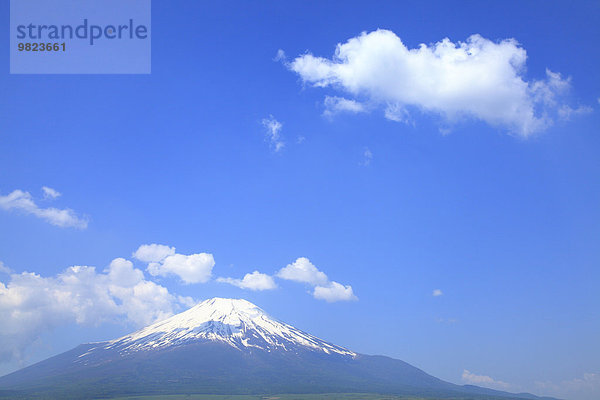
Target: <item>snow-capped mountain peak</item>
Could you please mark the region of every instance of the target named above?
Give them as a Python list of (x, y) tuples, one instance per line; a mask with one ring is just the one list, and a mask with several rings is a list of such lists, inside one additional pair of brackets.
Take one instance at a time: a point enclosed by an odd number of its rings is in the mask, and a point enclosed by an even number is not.
[(225, 343), (239, 350), (259, 349), (266, 351), (279, 350), (295, 352), (306, 350), (353, 357), (357, 354), (342, 347), (331, 344), (271, 317), (256, 305), (242, 299), (213, 298), (204, 301), (181, 313), (120, 338), (107, 343), (102, 347), (106, 349), (116, 349), (123, 354), (143, 350), (161, 349), (190, 343), (211, 341)]

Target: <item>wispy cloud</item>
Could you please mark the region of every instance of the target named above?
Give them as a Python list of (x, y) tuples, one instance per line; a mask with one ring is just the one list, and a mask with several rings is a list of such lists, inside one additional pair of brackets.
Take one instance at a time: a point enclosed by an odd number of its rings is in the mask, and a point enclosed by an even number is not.
[(5, 265), (1, 260), (0, 262), (0, 273), (3, 273), (8, 274), (12, 273), (12, 270)]
[(61, 196), (61, 193), (54, 189), (46, 186), (43, 186), (42, 189), (44, 196), (45, 199), (55, 199)]
[(365, 147), (365, 148), (362, 155), (363, 157), (359, 165), (364, 166), (368, 166), (370, 165), (373, 158), (373, 154), (369, 148), (367, 147)]
[(280, 49), (279, 48), (276, 54), (273, 59), (273, 61), (286, 63), (287, 59), (286, 55), (284, 51), (285, 50)]
[(446, 324), (451, 325), (455, 324), (459, 322), (458, 319), (454, 318), (436, 318), (436, 322), (442, 324)]
[(366, 112), (366, 109), (364, 105), (358, 101), (335, 96), (325, 96), (324, 103), (325, 109), (322, 115), (330, 117), (336, 114), (345, 112), (346, 113), (359, 113)]
[(588, 106), (580, 106), (573, 108), (568, 105), (562, 105), (558, 110), (558, 114), (561, 119), (565, 120), (569, 120), (573, 117), (579, 115), (584, 115), (593, 112), (592, 108)]
[(270, 146), (273, 151), (278, 152), (284, 148), (285, 144), (283, 141), (280, 133), (283, 125), (280, 121), (277, 121), (272, 115), (262, 120), (262, 124), (266, 130), (266, 140), (268, 141)]
[(571, 399), (593, 400), (600, 398), (600, 373), (593, 373), (589, 372), (584, 374), (580, 377), (558, 382), (544, 381), (539, 381), (535, 382), (535, 388), (539, 393)]
[(535, 393), (539, 395), (552, 396), (560, 398), (586, 400), (594, 400), (600, 398), (600, 373), (587, 372), (576, 378), (559, 381), (536, 381), (532, 384), (528, 384), (524, 386), (505, 382), (491, 377), (487, 375), (479, 375), (471, 372), (465, 369), (462, 374), (462, 381), (465, 383), (489, 388), (499, 390), (507, 390), (513, 392), (521, 392), (525, 391)]
[(326, 112), (348, 111), (357, 112), (365, 111), (363, 99), (374, 107), (378, 106), (384, 110), (385, 117), (391, 120), (409, 122), (412, 109), (441, 116), (446, 124), (451, 124), (465, 117), (476, 118), (494, 126), (507, 128), (510, 132), (526, 137), (543, 130), (552, 124), (557, 115), (574, 115), (574, 110), (584, 111), (585, 108), (566, 109), (563, 104), (564, 94), (570, 90), (570, 80), (564, 78), (558, 73), (547, 70), (543, 80), (525, 80), (527, 52), (515, 39), (506, 39), (496, 43), (479, 35), (472, 35), (464, 42), (455, 43), (446, 38), (431, 45), (421, 44), (418, 48), (408, 49), (397, 35), (388, 30), (377, 30), (369, 33), (363, 33), (337, 45), (335, 53), (331, 59), (305, 54), (283, 64), (299, 75), (305, 83), (318, 87), (330, 87), (352, 97), (325, 97)]
[[(72, 209), (44, 208), (38, 206), (29, 192), (19, 190), (15, 190), (6, 196), (0, 196), (0, 208), (9, 211), (18, 211), (38, 217), (53, 225), (60, 227), (71, 227), (81, 229), (87, 228), (88, 223), (87, 219), (77, 216)], [(50, 198), (56, 198), (61, 194), (50, 188), (44, 188), (44, 193), (49, 194)]]
[(440, 296), (444, 295), (443, 294), (442, 290), (438, 289), (434, 289), (432, 293), (432, 296), (436, 297)]
[(486, 375), (478, 375), (471, 372), (465, 369), (462, 374), (462, 381), (468, 384), (476, 385), (495, 389), (504, 390), (510, 389), (511, 385), (505, 382), (498, 380)]

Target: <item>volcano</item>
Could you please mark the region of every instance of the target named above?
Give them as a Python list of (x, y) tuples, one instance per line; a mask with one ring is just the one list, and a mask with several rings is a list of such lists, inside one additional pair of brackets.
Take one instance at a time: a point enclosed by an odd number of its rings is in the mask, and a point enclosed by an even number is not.
[(250, 395), (344, 393), (370, 393), (427, 398), (516, 399), (537, 399), (531, 394), (514, 394), (472, 386), (460, 386), (440, 380), (402, 361), (383, 356), (363, 355), (320, 339), (272, 317), (255, 305), (245, 300), (214, 298), (202, 302), (186, 311), (117, 339), (105, 342), (82, 344), (71, 350), (0, 378), (0, 396), (12, 398), (107, 398), (130, 395), (196, 394)]

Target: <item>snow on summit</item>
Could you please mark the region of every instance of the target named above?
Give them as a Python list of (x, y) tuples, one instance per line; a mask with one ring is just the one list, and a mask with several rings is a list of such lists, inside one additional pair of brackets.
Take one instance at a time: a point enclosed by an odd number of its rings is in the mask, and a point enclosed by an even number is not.
[(109, 349), (116, 349), (123, 353), (145, 350), (159, 349), (186, 344), (209, 341), (225, 343), (239, 350), (261, 349), (267, 351), (277, 350), (290, 351), (307, 350), (353, 357), (357, 354), (342, 347), (331, 344), (271, 317), (256, 305), (242, 299), (213, 298), (204, 301), (181, 313), (120, 338), (106, 343), (102, 348)]

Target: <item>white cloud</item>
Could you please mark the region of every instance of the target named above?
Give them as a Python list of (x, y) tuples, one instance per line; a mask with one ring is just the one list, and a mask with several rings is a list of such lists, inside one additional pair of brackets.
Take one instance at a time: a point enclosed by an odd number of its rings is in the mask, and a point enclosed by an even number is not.
[(511, 385), (505, 382), (491, 378), (490, 376), (482, 375), (477, 375), (465, 369), (462, 374), (462, 379), (464, 383), (495, 389), (501, 390), (505, 390), (509, 389)]
[(561, 398), (584, 400), (594, 400), (600, 398), (600, 373), (593, 373), (589, 372), (585, 373), (580, 377), (567, 380), (557, 381), (535, 381), (533, 385), (521, 386), (498, 380), (486, 375), (477, 375), (465, 369), (462, 374), (462, 379), (464, 383), (486, 387), (499, 390), (509, 390), (513, 392), (521, 392), (526, 391), (535, 393), (539, 395), (550, 396)]
[(280, 49), (279, 48), (274, 58), (273, 57), (273, 61), (279, 62), (280, 61), (285, 63), (287, 58), (285, 53), (284, 50)]
[(570, 120), (574, 116), (588, 114), (594, 110), (588, 106), (580, 106), (573, 108), (567, 105), (562, 105), (558, 110), (558, 114), (561, 119), (566, 120)]
[(110, 263), (109, 268), (104, 272), (108, 272), (108, 276), (109, 280), (113, 282), (118, 282), (122, 286), (128, 287), (133, 286), (145, 279), (142, 271), (138, 269), (134, 268), (132, 262), (122, 258), (116, 258)]
[(216, 281), (230, 284), (238, 287), (243, 289), (247, 289), (255, 291), (271, 290), (277, 288), (277, 286), (273, 278), (266, 274), (260, 273), (259, 271), (255, 271), (247, 274), (242, 279), (226, 278), (218, 278)]
[(175, 254), (168, 256), (160, 262), (151, 262), (147, 269), (150, 274), (154, 276), (160, 276), (177, 275), (185, 284), (200, 283), (204, 283), (210, 280), (215, 263), (213, 254), (203, 253), (189, 255)]
[(436, 318), (436, 322), (437, 322), (441, 324), (448, 324), (450, 325), (455, 324), (459, 322), (458, 319), (454, 318)]
[(5, 265), (1, 260), (0, 262), (0, 273), (3, 273), (8, 274), (12, 273), (12, 270)]
[(213, 255), (208, 253), (202, 253), (186, 255), (176, 253), (175, 247), (158, 244), (143, 244), (133, 253), (133, 257), (143, 262), (148, 263), (147, 270), (152, 276), (162, 276), (177, 275), (185, 284), (198, 283), (204, 283), (209, 281), (212, 275), (212, 270), (215, 264)]
[(389, 104), (385, 107), (384, 114), (385, 118), (395, 122), (408, 123), (411, 121), (410, 114), (406, 107), (404, 105), (397, 103)]
[(61, 196), (61, 193), (52, 188), (44, 186), (42, 188), (44, 195), (45, 200), (46, 199), (55, 199)]
[(330, 302), (341, 301), (358, 300), (354, 294), (351, 286), (345, 286), (339, 283), (330, 280), (325, 273), (321, 271), (305, 257), (300, 257), (294, 262), (279, 270), (276, 275), (279, 278), (309, 284), (314, 287), (312, 293), (313, 297)]
[(163, 261), (166, 257), (175, 254), (175, 249), (176, 248), (158, 244), (146, 244), (141, 246), (133, 253), (133, 257), (141, 261), (150, 263), (153, 262), (159, 262)]
[(88, 220), (78, 217), (73, 210), (69, 209), (45, 208), (40, 208), (34, 201), (30, 193), (19, 190), (15, 190), (6, 196), (0, 196), (0, 208), (8, 211), (15, 210), (36, 216), (48, 222), (53, 225), (61, 227), (72, 227), (82, 229), (87, 228)]
[(438, 289), (434, 289), (432, 293), (432, 296), (436, 297), (440, 296), (444, 295), (443, 294), (442, 290)]
[(565, 398), (579, 399), (584, 400), (594, 400), (600, 398), (600, 373), (584, 373), (582, 377), (569, 380), (564, 380), (558, 383), (549, 381), (540, 382), (540, 381), (535, 382), (535, 386), (537, 391), (543, 394)]
[(357, 300), (357, 297), (354, 295), (352, 287), (348, 285), (346, 286), (334, 281), (333, 281), (324, 286), (317, 286), (314, 288), (313, 295), (316, 299), (320, 299), (324, 300), (328, 302), (345, 301)]
[(361, 103), (357, 101), (341, 97), (333, 96), (326, 96), (324, 100), (325, 112), (324, 110), (323, 115), (328, 116), (332, 116), (339, 113), (343, 112), (354, 113), (360, 113), (366, 111), (365, 106)]
[(278, 152), (283, 149), (285, 145), (281, 137), (280, 132), (282, 128), (282, 122), (277, 121), (272, 115), (262, 120), (262, 124), (266, 130), (266, 138), (274, 152)]
[(527, 53), (516, 40), (510, 39), (494, 42), (476, 34), (471, 36), (464, 42), (453, 43), (447, 38), (431, 45), (421, 44), (418, 48), (408, 49), (399, 37), (389, 30), (378, 30), (369, 33), (365, 32), (338, 45), (332, 59), (317, 57), (307, 53), (284, 65), (299, 74), (303, 81), (316, 87), (331, 87), (384, 109), (386, 118), (405, 122), (409, 120), (409, 108), (439, 115), (449, 124), (465, 117), (477, 118), (493, 126), (505, 127), (512, 132), (525, 137), (543, 130), (551, 124), (560, 105), (557, 99), (570, 88), (569, 80), (562, 78), (560, 74), (547, 70), (545, 80), (525, 80)]
[(277, 272), (276, 276), (282, 279), (311, 284), (312, 285), (326, 284), (328, 282), (328, 278), (326, 274), (320, 271), (312, 264), (308, 258), (304, 257), (300, 257), (294, 262), (288, 265)]
[(0, 273), (9, 274), (13, 273), (12, 272), (12, 270), (5, 265), (4, 264), (1, 260), (0, 263)]
[(363, 152), (363, 159), (359, 164), (359, 165), (364, 166), (369, 166), (373, 158), (373, 154), (369, 148), (365, 148)]
[(131, 262), (121, 258), (114, 259), (103, 273), (98, 273), (94, 267), (86, 266), (71, 266), (55, 277), (43, 277), (34, 273), (26, 272), (11, 275), (7, 284), (0, 282), (0, 343), (0, 360), (21, 359), (24, 350), (35, 341), (43, 332), (64, 324), (73, 323), (88, 325), (97, 325), (105, 321), (124, 322), (140, 327), (165, 318), (194, 302), (191, 298), (174, 296), (164, 287), (145, 279), (142, 271), (133, 267)]

